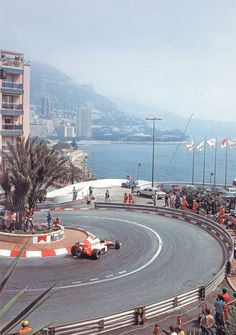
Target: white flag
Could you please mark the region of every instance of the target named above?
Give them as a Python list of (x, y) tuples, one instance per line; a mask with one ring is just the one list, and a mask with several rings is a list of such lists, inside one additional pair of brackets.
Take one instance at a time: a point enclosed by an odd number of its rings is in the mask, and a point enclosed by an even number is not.
[(221, 148), (226, 148), (228, 141), (228, 140), (229, 139), (225, 138), (221, 140)]
[(188, 151), (193, 151), (194, 147), (194, 141), (191, 142), (187, 143), (186, 142), (185, 146)]
[(211, 149), (215, 149), (216, 147), (216, 139), (210, 139), (206, 141), (209, 146), (210, 151)]
[(196, 147), (196, 151), (199, 152), (203, 151), (204, 149), (205, 144), (205, 140), (204, 140)]
[(228, 138), (228, 145), (230, 149), (236, 148), (236, 138), (229, 140)]

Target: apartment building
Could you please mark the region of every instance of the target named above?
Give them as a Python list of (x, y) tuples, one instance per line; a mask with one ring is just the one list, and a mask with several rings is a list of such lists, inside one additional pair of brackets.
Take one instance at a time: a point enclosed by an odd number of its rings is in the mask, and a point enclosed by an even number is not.
[(88, 108), (82, 107), (84, 108), (80, 108), (77, 112), (76, 127), (76, 135), (77, 137), (86, 138), (90, 138), (91, 136), (91, 110)]
[(5, 156), (8, 149), (7, 143), (11, 143), (24, 136), (26, 139), (29, 135), (30, 129), (30, 75), (30, 68), (29, 64), (25, 64), (24, 57), (22, 53), (0, 50), (0, 109), (1, 113), (0, 118), (0, 163)]

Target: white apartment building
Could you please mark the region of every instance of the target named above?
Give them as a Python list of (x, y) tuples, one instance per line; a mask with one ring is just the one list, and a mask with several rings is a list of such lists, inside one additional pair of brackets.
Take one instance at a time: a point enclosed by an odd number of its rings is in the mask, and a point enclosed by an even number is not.
[(24, 136), (26, 139), (29, 135), (30, 129), (30, 109), (29, 105), (30, 95), (30, 68), (29, 64), (25, 64), (24, 54), (10, 51), (0, 50), (0, 109), (1, 113), (0, 120), (0, 163), (5, 156), (8, 148), (7, 143), (13, 143), (18, 138)]
[(76, 127), (76, 136), (79, 137), (86, 138), (90, 138), (91, 136), (91, 110), (88, 108), (82, 107), (84, 108), (80, 108), (77, 112)]

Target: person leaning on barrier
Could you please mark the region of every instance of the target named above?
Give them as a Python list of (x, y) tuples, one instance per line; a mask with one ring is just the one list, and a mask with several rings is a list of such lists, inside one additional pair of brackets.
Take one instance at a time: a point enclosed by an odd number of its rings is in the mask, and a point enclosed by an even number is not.
[(177, 331), (178, 335), (185, 335), (185, 334), (184, 330), (183, 330), (181, 325), (177, 325), (176, 329), (177, 327)]
[(170, 332), (169, 334), (172, 335), (177, 335), (175, 326), (171, 325), (170, 326), (169, 328)]
[(29, 325), (29, 321), (25, 320), (23, 320), (22, 323), (22, 328), (19, 330), (18, 335), (25, 334), (31, 331), (32, 329)]
[(209, 309), (207, 308), (206, 308), (203, 315), (202, 316), (200, 322), (201, 329), (203, 334), (213, 334), (213, 328), (215, 323), (214, 318), (211, 314)]

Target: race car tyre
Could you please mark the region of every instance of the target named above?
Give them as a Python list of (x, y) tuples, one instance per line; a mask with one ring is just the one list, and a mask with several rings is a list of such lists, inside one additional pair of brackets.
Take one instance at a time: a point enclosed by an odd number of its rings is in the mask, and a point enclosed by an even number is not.
[(78, 255), (77, 252), (77, 248), (74, 246), (72, 246), (71, 249), (71, 255), (73, 256), (77, 256)]
[(99, 259), (101, 254), (101, 251), (98, 249), (94, 249), (92, 253), (92, 258), (95, 259)]
[(121, 245), (122, 244), (118, 241), (115, 241), (115, 249), (120, 249)]
[(137, 195), (141, 196), (140, 195), (140, 192), (138, 191), (137, 190)]

